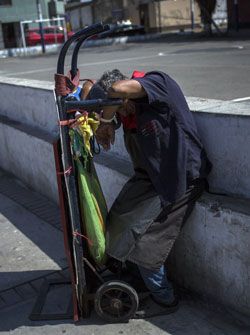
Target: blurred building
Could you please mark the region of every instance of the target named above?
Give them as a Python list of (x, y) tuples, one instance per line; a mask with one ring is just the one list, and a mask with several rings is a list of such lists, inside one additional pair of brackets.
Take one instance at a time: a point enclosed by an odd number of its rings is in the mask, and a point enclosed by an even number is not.
[[(34, 20), (38, 19), (37, 0), (0, 0), (0, 49), (7, 48), (12, 48), (21, 46), (21, 37), (20, 22), (28, 20)], [(64, 0), (39, 0), (41, 6), (41, 10), (43, 19), (51, 18), (53, 17), (64, 16)]]
[[(180, 29), (191, 26), (191, 5), (192, 1), (188, 0), (138, 0), (115, 0), (106, 1), (96, 0), (94, 6), (95, 21), (102, 20), (107, 22), (109, 21), (114, 22), (129, 19), (132, 23), (144, 25), (147, 32), (167, 30), (176, 28)], [(194, 1), (194, 18), (196, 24), (200, 23), (199, 9)], [(103, 6), (105, 2), (105, 7)]]
[[(66, 4), (65, 9), (72, 25), (73, 31), (96, 22), (113, 23), (120, 21), (130, 21), (134, 24), (139, 24), (145, 27), (146, 32), (164, 31), (169, 30), (190, 28), (190, 26), (202, 26), (201, 20), (200, 9), (195, 0), (66, 0)], [(227, 0), (217, 0), (216, 10), (213, 16), (214, 21), (219, 25), (226, 26), (228, 18), (227, 11)], [(191, 17), (193, 17), (193, 22), (191, 21)]]
[[(74, 31), (76, 31), (94, 23), (94, 17), (93, 13), (94, 7), (94, 2), (90, 0), (86, 0), (82, 1), (66, 1), (65, 8), (66, 17), (70, 23), (70, 28)], [(104, 4), (107, 1), (103, 1)]]
[[(70, 19), (73, 30), (77, 30), (87, 25), (89, 25), (95, 22), (114, 23), (124, 20), (124, 21), (129, 20), (134, 24), (142, 24), (147, 32), (161, 31), (170, 29), (190, 27), (191, 23), (191, 0), (119, 0), (68, 0), (66, 3), (65, 10)], [(200, 24), (200, 12), (194, 0), (194, 14), (195, 24)]]

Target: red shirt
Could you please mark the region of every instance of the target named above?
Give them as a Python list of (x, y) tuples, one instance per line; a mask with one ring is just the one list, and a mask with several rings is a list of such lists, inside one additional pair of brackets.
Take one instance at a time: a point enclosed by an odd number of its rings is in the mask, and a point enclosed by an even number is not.
[[(120, 115), (121, 121), (125, 129), (136, 129), (137, 127), (136, 118), (135, 114), (131, 114), (127, 116), (124, 116)], [(146, 73), (138, 71), (134, 71), (132, 75), (131, 79), (135, 78), (144, 77)]]

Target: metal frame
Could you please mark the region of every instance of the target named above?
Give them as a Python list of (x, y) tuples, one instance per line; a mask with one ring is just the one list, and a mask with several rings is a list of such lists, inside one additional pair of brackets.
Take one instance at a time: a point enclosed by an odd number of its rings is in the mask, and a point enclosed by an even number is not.
[[(80, 236), (83, 234), (80, 216), (78, 197), (78, 192), (76, 182), (76, 172), (74, 168), (74, 163), (72, 159), (71, 152), (70, 141), (68, 132), (70, 128), (66, 127), (60, 127), (60, 137), (62, 152), (62, 162), (63, 170), (66, 171), (69, 167), (73, 167), (72, 173), (65, 175), (64, 181), (66, 186), (67, 200), (69, 211), (69, 219), (72, 241), (72, 247), (73, 253), (72, 258), (72, 262), (74, 266), (76, 292), (78, 304), (78, 308), (81, 316), (87, 316), (89, 312), (88, 302), (85, 298), (88, 292), (84, 265), (83, 261), (85, 245)], [(57, 73), (64, 75), (64, 64), (67, 51), (72, 43), (80, 38), (84, 40), (90, 36), (106, 29), (108, 29), (101, 24), (97, 24), (80, 31), (73, 35), (63, 46), (59, 55), (57, 66)], [(57, 107), (59, 120), (65, 120), (70, 118), (65, 109), (65, 97), (61, 96), (56, 96), (57, 103)], [(76, 231), (79, 235), (72, 236)]]
[[(90, 261), (88, 257), (87, 245), (81, 237), (84, 233), (82, 228), (84, 225), (80, 215), (76, 171), (72, 157), (68, 126), (60, 126), (60, 139), (53, 144), (56, 167), (62, 226), (64, 238), (64, 245), (71, 275), (71, 281), (57, 280), (47, 281), (42, 285), (40, 293), (30, 316), (30, 320), (49, 320), (74, 318), (74, 321), (78, 321), (80, 317), (88, 317), (90, 314), (90, 300), (94, 300), (95, 296), (91, 290), (91, 286), (95, 288), (97, 283), (104, 285), (104, 280), (98, 270)], [(84, 29), (76, 33), (65, 42), (59, 54), (57, 66), (57, 74), (64, 75), (64, 65), (67, 52), (72, 43), (77, 42), (72, 55), (70, 75), (73, 81), (78, 72), (77, 63), (78, 57), (78, 53), (83, 42), (91, 36), (109, 29), (110, 28), (99, 23)], [(119, 99), (101, 99), (78, 101), (67, 101), (67, 95), (63, 96), (55, 94), (56, 102), (59, 121), (71, 120), (73, 116), (72, 111), (94, 111), (105, 106), (115, 106), (123, 104), (123, 100)], [(72, 285), (73, 307), (71, 299), (66, 313), (58, 314), (42, 314), (42, 310), (46, 301), (46, 297), (52, 285), (68, 285)], [(93, 275), (96, 280), (93, 284)]]
[[(58, 190), (61, 192), (61, 199), (60, 201), (61, 209), (64, 208), (63, 215), (68, 215), (63, 220), (66, 226), (64, 230), (65, 248), (69, 255), (72, 272), (72, 282), (76, 295), (78, 313), (74, 315), (74, 319), (78, 320), (80, 316), (85, 317), (89, 315), (89, 299), (90, 295), (88, 289), (86, 277), (89, 271), (94, 272), (96, 276), (98, 274), (92, 269), (88, 262), (85, 242), (81, 239), (80, 235), (83, 234), (82, 229), (79, 207), (78, 193), (76, 179), (76, 173), (73, 160), (72, 160), (68, 126), (60, 127), (60, 140), (62, 155), (61, 154), (60, 164), (65, 172), (71, 166), (73, 171), (69, 174), (65, 174), (59, 183), (62, 183)], [(71, 67), (71, 77), (74, 78), (78, 71), (77, 67), (78, 53), (83, 42), (91, 36), (104, 31), (109, 30), (109, 27), (99, 23), (86, 28), (78, 32), (66, 41), (60, 52), (57, 65), (57, 74), (64, 75), (64, 65), (67, 52), (71, 44), (76, 41), (72, 56)], [(72, 118), (72, 114), (69, 113), (70, 110), (84, 110), (91, 111), (104, 106), (113, 105), (120, 105), (124, 102), (120, 99), (100, 100), (71, 101), (73, 104), (67, 101), (67, 96), (62, 96), (56, 95), (57, 108), (59, 120), (68, 120)], [(67, 210), (65, 214), (65, 206)], [(73, 234), (75, 232), (80, 234)]]
[(44, 283), (41, 288), (35, 304), (29, 317), (29, 319), (33, 321), (50, 320), (72, 319), (73, 317), (73, 312), (71, 298), (70, 300), (67, 308), (67, 312), (65, 313), (56, 313), (52, 314), (42, 313), (43, 308), (46, 302), (47, 294), (49, 293), (50, 289), (52, 286), (61, 285), (71, 285), (71, 281), (59, 280), (45, 280)]

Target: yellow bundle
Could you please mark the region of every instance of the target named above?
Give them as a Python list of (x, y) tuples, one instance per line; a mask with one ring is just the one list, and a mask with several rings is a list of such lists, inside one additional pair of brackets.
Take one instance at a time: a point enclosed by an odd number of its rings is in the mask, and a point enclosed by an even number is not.
[(84, 116), (80, 116), (77, 120), (77, 130), (82, 137), (83, 137), (84, 143), (85, 146), (89, 154), (92, 156), (90, 145), (90, 140), (91, 138), (95, 133), (98, 127), (100, 122), (99, 121), (87, 116), (88, 115), (82, 115)]

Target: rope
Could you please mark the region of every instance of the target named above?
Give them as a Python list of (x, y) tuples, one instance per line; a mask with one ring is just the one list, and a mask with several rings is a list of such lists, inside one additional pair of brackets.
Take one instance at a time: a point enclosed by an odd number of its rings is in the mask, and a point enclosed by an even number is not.
[(91, 247), (92, 245), (93, 247), (93, 243), (88, 237), (84, 235), (79, 233), (80, 232), (75, 231), (71, 234), (76, 237), (78, 236), (86, 240), (87, 240), (87, 241)]
[[(75, 117), (77, 118), (66, 120), (62, 120), (58, 121), (59, 125), (62, 126), (68, 126), (69, 128), (73, 128), (83, 124), (86, 122), (87, 122), (88, 117), (88, 113), (86, 111)], [(79, 120), (79, 119), (83, 117), (85, 119)]]
[(73, 170), (72, 166), (71, 165), (69, 168), (62, 172), (57, 172), (58, 175), (66, 175), (67, 176), (71, 174)]

